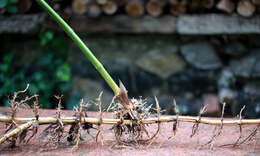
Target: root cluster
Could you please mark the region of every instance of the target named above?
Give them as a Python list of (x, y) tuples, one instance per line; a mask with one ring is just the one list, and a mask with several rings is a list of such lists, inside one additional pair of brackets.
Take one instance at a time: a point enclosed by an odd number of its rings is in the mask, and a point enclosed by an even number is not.
[[(173, 122), (172, 130), (174, 135), (176, 134), (180, 122), (193, 122), (194, 124), (192, 128), (190, 138), (199, 133), (199, 125), (202, 124), (216, 125), (214, 133), (209, 141), (200, 147), (208, 147), (212, 149), (215, 141), (221, 134), (224, 126), (237, 125), (239, 128), (239, 136), (235, 143), (231, 144), (221, 145), (222, 146), (239, 146), (244, 143), (253, 139), (260, 130), (260, 119), (249, 119), (247, 120), (242, 118), (242, 112), (246, 107), (242, 108), (239, 115), (239, 119), (229, 120), (225, 120), (224, 117), (225, 103), (223, 106), (220, 119), (212, 120), (201, 117), (206, 110), (206, 106), (203, 107), (197, 116), (193, 117), (189, 116), (181, 116), (175, 101), (173, 99), (173, 105), (176, 115), (174, 116), (161, 116), (161, 110), (157, 99), (155, 96), (156, 108), (156, 113), (151, 113), (153, 108), (145, 103), (147, 102), (141, 98), (137, 99), (128, 99), (127, 92), (123, 86), (120, 86), (121, 91), (119, 96), (113, 98), (111, 103), (107, 111), (112, 111), (114, 115), (114, 119), (103, 118), (102, 101), (102, 92), (99, 96), (96, 103), (99, 108), (99, 116), (95, 118), (88, 117), (86, 110), (88, 104), (81, 100), (79, 107), (74, 107), (74, 116), (70, 117), (63, 116), (62, 111), (62, 96), (55, 96), (58, 100), (56, 113), (54, 117), (39, 117), (39, 110), (38, 95), (29, 96), (25, 96), (29, 86), (29, 84), (24, 91), (16, 92), (9, 101), (11, 110), (9, 116), (1, 115), (0, 113), (0, 122), (6, 123), (6, 134), (0, 138), (0, 144), (7, 143), (9, 147), (14, 147), (20, 144), (29, 142), (39, 131), (39, 126), (45, 124), (49, 124), (41, 133), (39, 140), (50, 149), (58, 148), (61, 144), (66, 143), (73, 146), (73, 150), (77, 148), (83, 138), (82, 135), (83, 130), (89, 132), (90, 129), (95, 129), (97, 130), (95, 139), (97, 143), (100, 141), (102, 146), (104, 143), (102, 124), (113, 124), (112, 129), (115, 136), (115, 143), (111, 146), (112, 148), (123, 147), (149, 147), (157, 138), (162, 130), (161, 123), (166, 122)], [(33, 107), (34, 117), (28, 118), (21, 118), (15, 116), (22, 105), (26, 105), (29, 103), (33, 103)], [(243, 126), (248, 124), (253, 124), (257, 127), (247, 136), (243, 136)], [(148, 124), (157, 124), (157, 129), (153, 134), (149, 130)], [(166, 140), (167, 142), (173, 137), (171, 136), (159, 145), (162, 146)]]

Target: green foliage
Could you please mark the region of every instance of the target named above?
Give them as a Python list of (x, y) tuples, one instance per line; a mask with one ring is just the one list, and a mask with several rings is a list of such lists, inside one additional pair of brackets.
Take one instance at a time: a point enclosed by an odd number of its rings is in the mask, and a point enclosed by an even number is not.
[(49, 102), (49, 98), (54, 95), (59, 94), (65, 94), (70, 90), (71, 86), (71, 82), (70, 65), (65, 61), (63, 59), (55, 58), (52, 53), (47, 54), (43, 55), (39, 58), (40, 60), (35, 65), (37, 68), (35, 72), (28, 77), (28, 80), (31, 85), (30, 90), (31, 93), (36, 94), (40, 94), (40, 103), (44, 105), (42, 106), (45, 108), (52, 108), (51, 104)]
[(40, 39), (40, 45), (43, 46), (44, 46), (48, 43), (53, 40), (54, 36), (54, 33), (51, 31), (47, 31), (43, 29), (40, 31), (39, 37)]
[(17, 5), (18, 0), (0, 0), (0, 9), (2, 9), (9, 13), (12, 13), (13, 14), (18, 12), (18, 9), (16, 3)]
[[(12, 74), (12, 63), (13, 57), (14, 57), (12, 53), (7, 53), (2, 59), (0, 63), (0, 98), (2, 102), (3, 100), (1, 99), (6, 98), (7, 98), (7, 94), (5, 93), (14, 92), (18, 89), (23, 88), (25, 88), (25, 85), (20, 84), (16, 83), (20, 81), (18, 80), (24, 79), (24, 75), (25, 73), (21, 70), (17, 72), (13, 75)], [(1, 104), (7, 106), (8, 104), (6, 100), (5, 102)], [(13, 84), (17, 84), (18, 85), (13, 85)]]
[(14, 93), (15, 91), (24, 89), (27, 83), (30, 84), (29, 90), (31, 94), (39, 94), (40, 96), (39, 101), (43, 108), (52, 108), (56, 107), (50, 103), (51, 96), (59, 94), (66, 94), (70, 90), (72, 85), (71, 80), (71, 70), (70, 63), (66, 62), (66, 58), (68, 51), (68, 43), (62, 36), (56, 35), (52, 32), (43, 30), (38, 37), (40, 38), (39, 42), (44, 52), (40, 57), (36, 59), (34, 63), (28, 66), (22, 66), (16, 67), (15, 60), (16, 59), (13, 53), (6, 53), (0, 62), (0, 100), (2, 105), (3, 101), (6, 101), (6, 96)]

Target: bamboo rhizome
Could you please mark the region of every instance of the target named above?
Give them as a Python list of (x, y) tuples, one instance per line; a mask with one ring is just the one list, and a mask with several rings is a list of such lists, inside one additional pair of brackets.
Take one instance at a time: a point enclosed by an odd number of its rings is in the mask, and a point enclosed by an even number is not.
[[(157, 99), (155, 96), (156, 106), (156, 114), (151, 114), (151, 106), (146, 106), (146, 105), (143, 99), (129, 99), (128, 96), (127, 91), (121, 81), (119, 87), (114, 81), (103, 66), (90, 50), (73, 30), (44, 0), (36, 0), (54, 19), (71, 38), (82, 51), (112, 89), (115, 95), (108, 109), (113, 111), (114, 115), (113, 119), (103, 117), (103, 111), (101, 108), (102, 103), (101, 102), (102, 92), (99, 97), (97, 104), (99, 107), (99, 118), (88, 117), (86, 110), (88, 103), (86, 103), (82, 100), (79, 107), (74, 108), (74, 116), (70, 117), (66, 117), (62, 116), (61, 103), (62, 96), (56, 96), (59, 102), (55, 117), (40, 117), (39, 112), (38, 95), (35, 95), (18, 100), (18, 96), (27, 92), (29, 85), (27, 86), (25, 90), (14, 93), (13, 97), (9, 100), (11, 111), (10, 116), (0, 115), (0, 122), (7, 124), (6, 133), (3, 137), (0, 138), (0, 144), (8, 141), (12, 147), (17, 145), (18, 141), (27, 143), (38, 131), (38, 126), (45, 124), (50, 125), (42, 132), (41, 137), (45, 140), (47, 145), (57, 148), (64, 138), (71, 144), (76, 145), (73, 147), (77, 148), (80, 142), (82, 131), (92, 129), (97, 129), (96, 140), (98, 143), (99, 137), (103, 145), (102, 125), (107, 124), (112, 124), (116, 143), (111, 147), (116, 147), (121, 145), (126, 146), (138, 145), (143, 144), (149, 147), (159, 135), (162, 130), (161, 123), (168, 122), (173, 122), (173, 129), (174, 135), (177, 130), (180, 122), (190, 122), (194, 123), (192, 131), (191, 137), (198, 133), (199, 124), (206, 124), (218, 126), (219, 130), (206, 145), (210, 145), (212, 147), (214, 142), (221, 133), (224, 126), (240, 126), (240, 136), (233, 146), (237, 146), (254, 137), (259, 130), (260, 119), (243, 119), (241, 114), (244, 108), (242, 108), (239, 119), (229, 120), (224, 120), (224, 112), (225, 104), (223, 106), (221, 118), (217, 119), (210, 119), (202, 117), (202, 115), (206, 110), (206, 106), (201, 110), (198, 116), (184, 116), (180, 115), (175, 100), (173, 104), (176, 114), (175, 116), (161, 116), (161, 110)], [(20, 106), (29, 101), (33, 101), (34, 105), (34, 117), (26, 118), (16, 117), (16, 113)], [(242, 125), (248, 125), (250, 124), (258, 125), (248, 137), (242, 139)], [(148, 124), (157, 124), (157, 131), (151, 135), (147, 129)], [(140, 0), (132, 0), (130, 2), (139, 4)], [(65, 129), (68, 125), (70, 131), (66, 132)], [(32, 134), (28, 136), (28, 131), (32, 131)]]

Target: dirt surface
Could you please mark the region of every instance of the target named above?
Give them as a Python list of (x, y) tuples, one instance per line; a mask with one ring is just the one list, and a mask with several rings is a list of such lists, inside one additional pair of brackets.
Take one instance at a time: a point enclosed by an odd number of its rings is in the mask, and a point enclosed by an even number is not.
[[(111, 126), (107, 125), (103, 126), (104, 143), (103, 147), (100, 142), (96, 143), (92, 137), (85, 132), (83, 136), (84, 140), (80, 142), (79, 148), (76, 150), (72, 150), (74, 146), (69, 145), (65, 142), (56, 149), (52, 149), (44, 146), (45, 143), (38, 139), (39, 133), (41, 133), (45, 126), (41, 126), (37, 136), (27, 144), (23, 144), (13, 149), (7, 148), (7, 144), (0, 145), (0, 155), (40, 155), (44, 156), (67, 155), (73, 155), (77, 156), (86, 155), (102, 155), (106, 156), (121, 155), (121, 156), (128, 155), (147, 155), (151, 156), (184, 155), (201, 155), (199, 156), (208, 155), (225, 155), (229, 156), (234, 155), (246, 155), (251, 156), (256, 155), (260, 155), (260, 144), (257, 143), (257, 139), (246, 143), (238, 147), (225, 146), (220, 147), (221, 145), (234, 143), (239, 136), (239, 126), (225, 126), (221, 134), (214, 143), (213, 149), (209, 149), (209, 146), (200, 147), (209, 141), (214, 131), (214, 126), (204, 125), (199, 125), (199, 133), (190, 139), (193, 123), (180, 123), (177, 134), (174, 137), (172, 130), (172, 123), (164, 123), (162, 126), (162, 130), (160, 136), (149, 148), (144, 145), (140, 145), (136, 148), (128, 147), (117, 149), (111, 147), (115, 142), (113, 132), (110, 130)], [(33, 116), (32, 110), (28, 109), (19, 110), (18, 117), (29, 117)], [(257, 126), (252, 125), (250, 126), (243, 126), (243, 137), (247, 136)], [(40, 110), (40, 117), (55, 115), (55, 110)], [(5, 124), (0, 123), (0, 136), (4, 136)], [(156, 131), (157, 125), (149, 125), (149, 130), (151, 133)], [(6, 108), (0, 108), (0, 114), (6, 114), (9, 110)], [(64, 115), (69, 116), (73, 115), (73, 111), (64, 111)], [(87, 114), (91, 117), (95, 117), (99, 115), (94, 112), (90, 112)], [(95, 136), (96, 130), (91, 130), (90, 134)], [(111, 118), (111, 114), (108, 113), (104, 115)], [(166, 140), (170, 137), (173, 137), (169, 140)], [(259, 138), (259, 134), (257, 134), (257, 138)]]

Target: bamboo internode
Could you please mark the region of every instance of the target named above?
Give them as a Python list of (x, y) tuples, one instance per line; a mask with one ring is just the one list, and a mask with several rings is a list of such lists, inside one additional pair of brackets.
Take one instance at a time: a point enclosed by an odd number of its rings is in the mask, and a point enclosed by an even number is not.
[[(218, 119), (202, 118), (198, 121), (198, 117), (194, 116), (178, 116), (178, 121), (181, 122), (190, 122), (194, 123), (199, 122), (199, 123), (203, 124), (216, 125), (221, 125), (222, 123), (221, 119)], [(260, 124), (260, 119), (241, 119), (243, 120), (237, 119), (224, 119), (223, 121), (223, 125), (228, 126), (242, 125), (253, 124)], [(110, 125), (116, 124), (120, 124), (121, 120), (119, 119), (115, 119), (103, 118), (101, 122), (100, 122), (99, 118), (88, 117), (81, 119), (82, 123), (89, 123), (98, 125), (99, 124), (112, 124)], [(172, 122), (177, 120), (177, 118), (174, 114), (174, 116), (161, 116), (160, 119), (156, 118), (157, 117), (152, 118), (148, 118), (140, 121), (144, 124), (152, 124), (160, 122), (162, 123), (165, 122)], [(57, 118), (53, 117), (39, 117), (38, 122), (40, 124), (50, 124), (58, 122)], [(36, 119), (34, 118), (14, 118), (16, 119), (12, 120), (18, 124), (23, 124)], [(75, 117), (62, 117), (61, 120), (63, 123), (70, 124), (74, 123), (76, 119)], [(11, 117), (4, 116), (0, 116), (0, 122), (6, 122), (4, 123), (12, 122), (12, 121)], [(127, 125), (133, 125), (134, 123), (133, 121), (129, 120), (124, 120), (122, 124)]]
[(0, 144), (1, 144), (6, 141), (9, 137), (16, 135), (18, 133), (23, 131), (31, 126), (32, 126), (33, 122), (34, 121), (31, 121), (27, 122), (23, 122), (25, 123), (21, 125), (14, 130), (9, 132), (6, 134), (1, 138), (0, 139)]

